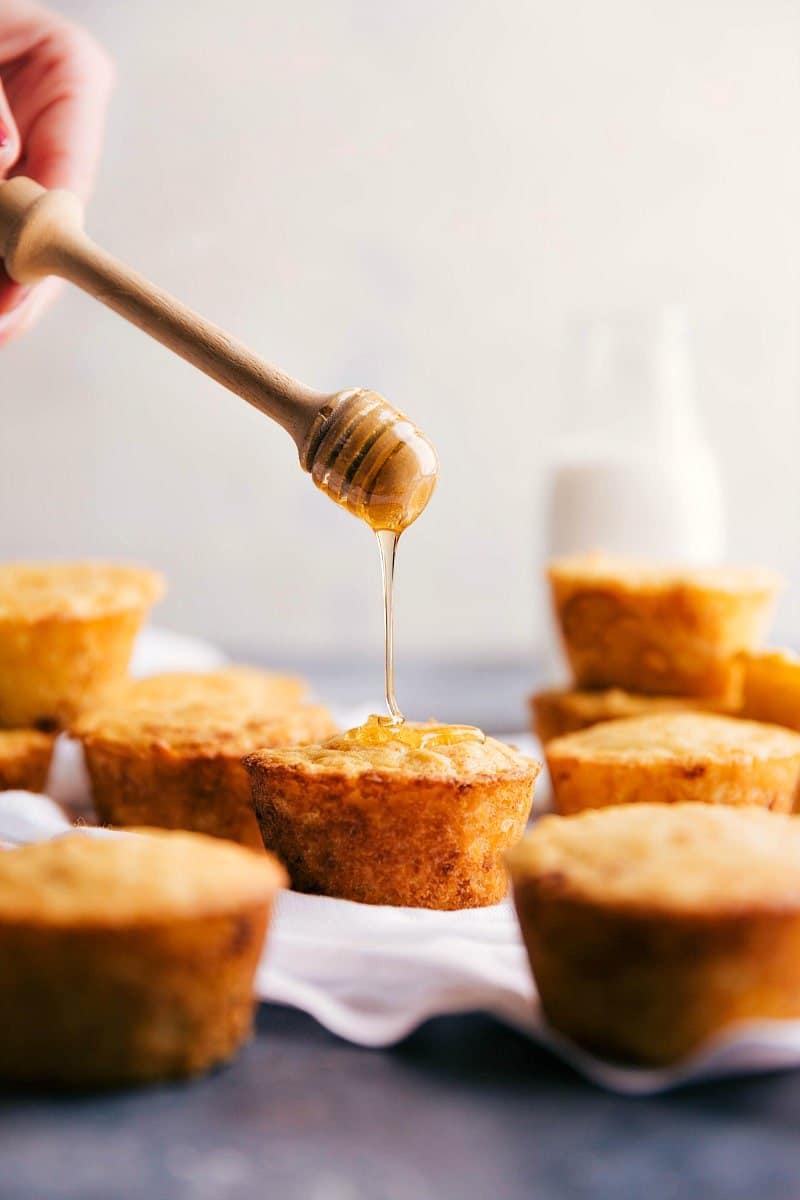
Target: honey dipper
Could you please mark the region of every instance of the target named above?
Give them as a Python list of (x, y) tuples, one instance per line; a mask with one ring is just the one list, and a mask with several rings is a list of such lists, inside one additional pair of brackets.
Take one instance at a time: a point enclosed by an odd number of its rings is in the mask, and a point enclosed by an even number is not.
[(328, 395), (312, 390), (257, 356), (219, 327), (206, 320), (94, 243), (84, 232), (82, 205), (76, 196), (66, 190), (47, 190), (28, 178), (19, 177), (0, 185), (0, 255), (12, 280), (28, 286), (49, 275), (61, 276), (97, 299), (280, 424), (290, 434), (298, 448), (301, 465), (329, 497), (377, 530), (403, 532), (425, 508), (435, 486), (439, 467), (434, 449), (416, 426), (378, 394), (362, 387)]

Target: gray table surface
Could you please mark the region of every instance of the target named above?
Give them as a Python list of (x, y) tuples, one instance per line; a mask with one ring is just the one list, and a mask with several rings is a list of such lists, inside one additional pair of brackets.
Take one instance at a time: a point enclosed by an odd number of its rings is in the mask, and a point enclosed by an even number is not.
[(595, 1200), (783, 1200), (797, 1194), (800, 1171), (800, 1076), (789, 1074), (700, 1086), (655, 1099), (624, 1099), (599, 1092), (522, 1038), (481, 1016), (435, 1020), (391, 1051), (365, 1050), (339, 1041), (301, 1013), (262, 1005), (256, 1039), (231, 1066), (196, 1082), (104, 1096), (66, 1097), (0, 1097), (0, 1196), (5, 1200), (245, 1200), (265, 1196), (289, 1200), (430, 1200), (435, 1197), (496, 1200)]
[[(106, 1095), (60, 1096), (0, 1094), (0, 1200), (245, 1200), (266, 1195), (281, 1200), (428, 1200), (432, 1198), (577, 1200), (785, 1200), (800, 1193), (800, 1073), (788, 1073), (702, 1085), (654, 1099), (622, 1098), (602, 1093), (521, 1037), (481, 1015), (434, 1020), (392, 1050), (366, 1050), (340, 1041), (299, 1011), (262, 1005), (253, 1042), (232, 1065), (198, 1081)], [(532, 670), (524, 663), (436, 669), (409, 667), (404, 697), (411, 712), (433, 711), (443, 719), (472, 720), (494, 730), (520, 727)], [(316, 671), (319, 693), (344, 704), (374, 693), (374, 667), (360, 674), (332, 665)]]

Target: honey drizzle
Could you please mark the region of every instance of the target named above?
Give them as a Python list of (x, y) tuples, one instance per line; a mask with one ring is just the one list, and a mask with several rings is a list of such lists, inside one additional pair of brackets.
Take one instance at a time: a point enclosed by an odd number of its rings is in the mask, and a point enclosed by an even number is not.
[(463, 742), (485, 743), (486, 735), (477, 727), (465, 725), (442, 725), (434, 723), (422, 724), (411, 722), (398, 722), (392, 717), (372, 714), (364, 724), (346, 732), (338, 739), (341, 743), (373, 747), (389, 744), (402, 744), (414, 749), (423, 750), (452, 745)]
[(400, 534), (393, 530), (375, 530), (379, 548), (383, 589), (385, 654), (384, 658), (385, 676), (385, 699), (391, 723), (395, 725), (404, 724), (405, 718), (396, 700), (394, 670), (394, 586), (397, 546)]

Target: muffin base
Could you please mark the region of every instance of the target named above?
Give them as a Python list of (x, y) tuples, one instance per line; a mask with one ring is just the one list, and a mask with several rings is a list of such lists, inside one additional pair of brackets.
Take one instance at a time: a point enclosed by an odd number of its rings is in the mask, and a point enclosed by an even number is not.
[(29, 622), (9, 618), (0, 620), (0, 727), (28, 727), (46, 730), (62, 729), (83, 710), (102, 703), (125, 677), (134, 641), (150, 605), (143, 605), (105, 615), (82, 618), (50, 618)]
[(751, 719), (784, 726), (800, 732), (800, 658), (785, 652), (743, 655), (744, 679), (743, 715)]
[(735, 703), (741, 691), (742, 669), (734, 655), (759, 643), (772, 608), (773, 592), (727, 593), (678, 584), (668, 588), (629, 590), (622, 584), (587, 582), (550, 573), (552, 595), (566, 653), (578, 688), (618, 687), (635, 693), (715, 697), (726, 703)]
[(245, 761), (251, 775), (254, 807), (265, 846), (287, 866), (294, 889), (372, 904), (451, 910), (497, 904), (507, 893), (507, 875), (502, 853), (521, 838), (530, 811), (536, 772), (512, 779), (491, 778), (472, 782), (381, 776), (378, 772), (359, 776), (308, 774), (280, 764), (261, 765), (255, 755)]
[(231, 840), (258, 851), (264, 850), (261, 834), (252, 809), (249, 778), (238, 754), (199, 756), (156, 745), (139, 751), (88, 737), (84, 742), (84, 753), (91, 782), (95, 812), (100, 823), (123, 827), (147, 825), (167, 829), (186, 830)]
[(731, 1026), (749, 1020), (800, 1018), (800, 915), (790, 912), (684, 915), (645, 911), (623, 912), (558, 894), (558, 880), (515, 880), (514, 897), (523, 936), (546, 1017), (552, 1027), (594, 1053), (611, 1059), (651, 1066), (663, 1066), (680, 1061)]
[(0, 1029), (10, 1033), (0, 1037), (0, 1079), (17, 1084), (68, 1087), (107, 1087), (199, 1073), (230, 1058), (251, 1033), (254, 1008), (253, 983), (270, 911), (261, 903), (232, 913), (122, 927), (61, 929), (0, 921), (0, 960), (13, 964), (13, 971), (0, 972)]
[(0, 730), (0, 790), (20, 789), (40, 793), (46, 785), (55, 744), (55, 737), (32, 730), (12, 731)]

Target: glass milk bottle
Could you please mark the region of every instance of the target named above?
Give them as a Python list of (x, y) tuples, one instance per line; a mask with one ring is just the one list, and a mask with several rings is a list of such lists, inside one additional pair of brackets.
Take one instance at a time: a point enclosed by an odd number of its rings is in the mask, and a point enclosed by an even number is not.
[(554, 445), (547, 480), (545, 545), (549, 557), (595, 550), (688, 565), (712, 564), (721, 560), (725, 547), (724, 511), (721, 482), (714, 454), (700, 426), (696, 409), (685, 313), (679, 308), (595, 317), (573, 322), (568, 333), (562, 431)]

